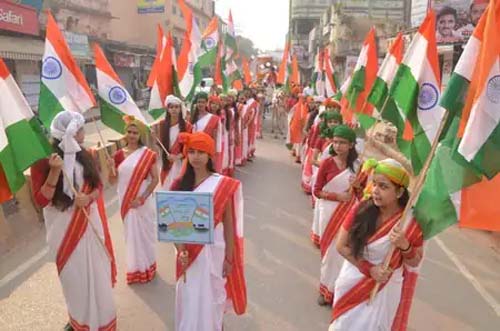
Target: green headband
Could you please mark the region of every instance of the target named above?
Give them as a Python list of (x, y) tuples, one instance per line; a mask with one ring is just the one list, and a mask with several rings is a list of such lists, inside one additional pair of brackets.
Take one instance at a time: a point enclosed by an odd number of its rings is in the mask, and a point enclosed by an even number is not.
[(356, 134), (353, 129), (345, 125), (339, 125), (334, 128), (333, 133), (333, 137), (338, 137), (343, 138), (347, 140), (352, 143), (356, 141)]
[(410, 180), (409, 174), (402, 165), (398, 162), (392, 159), (387, 159), (380, 161), (373, 159), (368, 159), (363, 165), (363, 171), (373, 170), (375, 174), (381, 174), (387, 177), (393, 182), (403, 187), (408, 188)]
[(194, 100), (193, 102), (195, 103), (200, 99), (204, 99), (208, 101), (208, 97), (209, 98), (207, 93), (205, 92), (200, 92), (195, 95)]

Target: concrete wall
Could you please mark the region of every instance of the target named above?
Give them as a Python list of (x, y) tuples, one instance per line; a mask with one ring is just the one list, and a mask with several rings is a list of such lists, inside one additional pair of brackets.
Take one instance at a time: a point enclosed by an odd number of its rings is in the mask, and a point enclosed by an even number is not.
[[(137, 10), (137, 1), (109, 0), (110, 11), (115, 18), (111, 23), (111, 35), (110, 39), (125, 42), (131, 44), (155, 47), (156, 43), (157, 29), (159, 23), (166, 33), (171, 30), (174, 38), (176, 38), (179, 45), (182, 43), (186, 27), (177, 0), (165, 0), (165, 13), (139, 14)], [(200, 23), (200, 29), (203, 30), (208, 25), (213, 13), (213, 2), (210, 0), (192, 0), (186, 1), (193, 9), (193, 13)]]

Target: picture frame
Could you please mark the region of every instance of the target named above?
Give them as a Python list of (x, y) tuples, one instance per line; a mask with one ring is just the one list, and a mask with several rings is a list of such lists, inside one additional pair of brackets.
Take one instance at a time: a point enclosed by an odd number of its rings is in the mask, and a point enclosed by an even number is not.
[(157, 225), (158, 241), (163, 242), (197, 244), (213, 244), (214, 240), (214, 218), (213, 193), (199, 192), (169, 191), (157, 191), (155, 194), (157, 217)]

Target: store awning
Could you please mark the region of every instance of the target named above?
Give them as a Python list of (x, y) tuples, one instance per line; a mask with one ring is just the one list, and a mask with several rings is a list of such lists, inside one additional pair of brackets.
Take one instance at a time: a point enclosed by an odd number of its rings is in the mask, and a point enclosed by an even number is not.
[(18, 38), (10, 36), (0, 36), (0, 57), (5, 59), (20, 60), (25, 60), (40, 61), (42, 58), (44, 50), (44, 42), (38, 39)]

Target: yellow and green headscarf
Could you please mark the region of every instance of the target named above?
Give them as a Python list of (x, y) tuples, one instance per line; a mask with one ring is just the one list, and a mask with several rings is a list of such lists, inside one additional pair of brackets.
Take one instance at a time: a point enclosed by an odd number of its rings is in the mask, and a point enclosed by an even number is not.
[(380, 174), (384, 175), (390, 179), (394, 183), (403, 187), (408, 188), (410, 181), (410, 175), (402, 165), (397, 161), (393, 159), (387, 159), (380, 161), (373, 159), (368, 159), (363, 165), (362, 171), (373, 171), (374, 174)]

